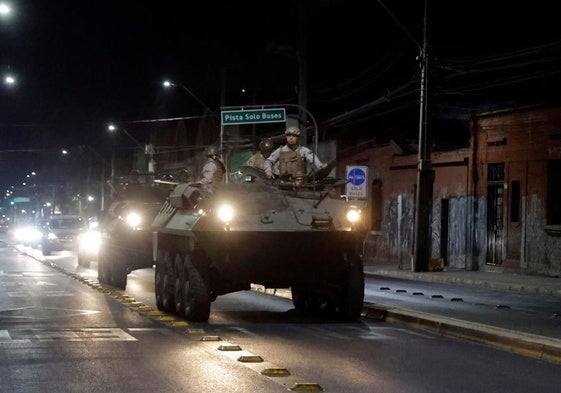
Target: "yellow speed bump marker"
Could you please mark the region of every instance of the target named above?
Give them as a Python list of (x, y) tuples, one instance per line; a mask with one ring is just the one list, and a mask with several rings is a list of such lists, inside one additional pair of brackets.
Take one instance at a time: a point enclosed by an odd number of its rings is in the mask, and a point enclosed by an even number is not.
[(155, 310), (151, 311), (148, 311), (146, 314), (150, 316), (161, 316), (166, 315), (163, 312)]
[(222, 341), (222, 339), (218, 336), (203, 336), (201, 339), (201, 341)]
[(169, 325), (172, 327), (184, 327), (188, 326), (188, 322), (184, 320), (174, 319), (176, 320), (171, 321)]
[(283, 368), (266, 368), (260, 372), (260, 374), (271, 377), (283, 377), (290, 376), (290, 372), (287, 369)]
[(232, 344), (228, 344), (230, 345), (220, 345), (218, 348), (219, 351), (241, 351), (241, 347), (238, 345)]
[(244, 363), (259, 363), (264, 361), (262, 357), (257, 355), (245, 355), (247, 356), (242, 356), (238, 357), (237, 361)]
[(314, 392), (318, 391), (322, 392), (324, 390), (323, 389), (319, 384), (315, 383), (296, 383), (288, 390), (295, 391), (310, 391)]

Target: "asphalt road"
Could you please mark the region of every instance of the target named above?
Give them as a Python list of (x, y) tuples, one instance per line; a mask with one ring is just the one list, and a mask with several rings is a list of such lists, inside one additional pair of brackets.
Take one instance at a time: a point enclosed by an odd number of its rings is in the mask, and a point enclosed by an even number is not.
[(339, 323), (303, 318), (294, 313), (290, 300), (252, 291), (239, 292), (221, 297), (214, 303), (209, 323), (189, 324), (154, 311), (149, 302), (153, 294), (151, 268), (132, 273), (126, 293), (99, 286), (87, 277), (95, 276), (95, 263), (90, 270), (79, 267), (71, 253), (57, 253), (42, 262), (5, 247), (0, 248), (0, 391), (13, 392), (132, 392), (155, 391), (198, 392), (220, 391), (231, 392), (278, 392), (293, 388), (303, 391), (356, 392), (474, 392), (489, 391), (500, 392), (555, 391), (558, 386), (558, 366), (479, 345), (413, 329), (402, 328), (376, 320), (364, 319), (356, 323)]

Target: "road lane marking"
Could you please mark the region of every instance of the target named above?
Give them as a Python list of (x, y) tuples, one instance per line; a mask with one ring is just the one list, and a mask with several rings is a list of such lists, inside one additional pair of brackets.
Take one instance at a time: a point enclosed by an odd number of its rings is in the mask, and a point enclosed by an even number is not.
[(76, 342), (91, 341), (99, 342), (100, 341), (138, 341), (136, 338), (127, 333), (123, 329), (117, 328), (78, 328), (76, 329), (55, 329), (57, 330), (42, 329), (0, 330), (0, 344), (18, 344), (38, 341), (39, 342), (68, 341)]

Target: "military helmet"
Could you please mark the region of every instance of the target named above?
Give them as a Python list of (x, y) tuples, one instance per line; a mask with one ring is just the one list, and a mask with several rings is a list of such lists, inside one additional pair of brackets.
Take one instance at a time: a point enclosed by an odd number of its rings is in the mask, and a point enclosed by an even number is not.
[(205, 156), (214, 156), (218, 155), (218, 152), (216, 147), (214, 146), (207, 146), (205, 150)]
[(285, 132), (285, 135), (291, 135), (300, 136), (301, 132), (299, 128), (295, 126), (291, 126), (287, 128)]
[(261, 152), (269, 152), (273, 150), (274, 144), (272, 140), (273, 139), (267, 138), (263, 139), (262, 139), (259, 145), (259, 148)]

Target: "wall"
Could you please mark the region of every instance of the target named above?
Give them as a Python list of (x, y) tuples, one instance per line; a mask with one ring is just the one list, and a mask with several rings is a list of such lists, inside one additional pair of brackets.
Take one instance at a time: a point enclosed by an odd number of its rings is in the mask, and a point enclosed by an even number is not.
[[(561, 275), (561, 238), (554, 232), (547, 230), (547, 217), (548, 161), (561, 159), (561, 107), (536, 107), (478, 115), (474, 120), (472, 132), (476, 139), (477, 175), (481, 180), (477, 189), (477, 195), (486, 195), (486, 186), (487, 168), (489, 164), (504, 163), (505, 169), (504, 181), (506, 198), (504, 211), (505, 245), (503, 266), (505, 270), (509, 269), (520, 272), (556, 276)], [(520, 183), (520, 216), (518, 221), (513, 220), (512, 206), (515, 200), (511, 190), (513, 180)]]
[[(378, 145), (373, 142), (365, 142), (352, 149), (340, 150), (338, 173), (345, 173), (345, 165), (367, 165), (369, 169), (369, 193), (374, 183), (381, 185), (383, 206), (380, 230), (371, 230), (364, 242), (364, 256), (366, 261), (397, 264), (401, 269), (411, 269), (413, 258), (416, 186), (417, 178), (417, 154), (406, 154), (403, 148), (393, 142)], [(448, 265), (460, 268), (473, 268), (473, 240), (476, 235), (481, 238), (480, 229), (474, 231), (472, 223), (476, 213), (481, 215), (481, 206), (474, 207), (474, 197), (467, 196), (470, 186), (468, 174), (470, 173), (470, 149), (459, 149), (454, 151), (434, 153), (432, 157), (435, 174), (432, 214), (432, 258), (439, 258), (441, 243), (441, 208), (443, 198), (449, 201), (449, 218), (444, 222), (448, 227), (448, 240), (447, 245)], [(371, 223), (372, 209), (367, 209), (366, 222)]]
[[(476, 114), (470, 122), (470, 147), (446, 152), (433, 152), (432, 159), (435, 175), (431, 221), (432, 241), (431, 250), (433, 258), (445, 257), (447, 267), (471, 270), (498, 270), (554, 276), (561, 276), (561, 225), (547, 225), (548, 187), (561, 187), (561, 184), (548, 184), (548, 161), (561, 159), (561, 107), (543, 107), (537, 107)], [(411, 269), (414, 240), (415, 198), (417, 175), (417, 153), (393, 143), (377, 144), (373, 141), (365, 141), (351, 148), (338, 149), (338, 173), (345, 173), (345, 165), (365, 165), (369, 167), (369, 191), (374, 188), (381, 194), (381, 225), (368, 233), (364, 243), (364, 258), (366, 262), (395, 264), (404, 269)], [(487, 173), (489, 164), (504, 164), (504, 198), (502, 209), (503, 230), (499, 266), (488, 264), (488, 193)], [(519, 184), (519, 194), (513, 194), (512, 182)], [(368, 201), (370, 210), (377, 199), (369, 197)], [(448, 219), (443, 218), (443, 207), (447, 204)], [(366, 223), (371, 223), (371, 212), (367, 209)], [(445, 244), (441, 244), (443, 235), (446, 235)]]

